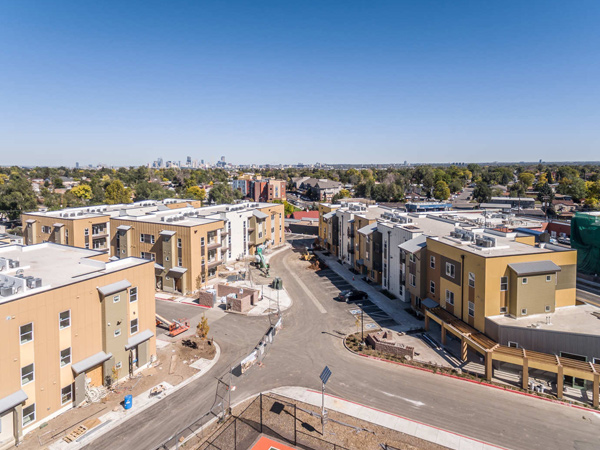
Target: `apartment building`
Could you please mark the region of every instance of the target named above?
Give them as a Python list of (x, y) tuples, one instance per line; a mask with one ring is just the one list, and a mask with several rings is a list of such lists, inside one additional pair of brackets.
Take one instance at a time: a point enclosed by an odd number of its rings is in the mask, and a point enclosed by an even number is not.
[[(327, 203), (321, 203), (318, 205), (319, 217), (319, 225), (318, 234), (320, 245), (328, 251), (337, 254), (337, 243), (338, 237), (337, 226), (335, 234), (333, 231), (333, 225), (335, 214), (335, 210), (341, 206)], [(334, 246), (334, 239), (336, 243)]]
[(222, 205), (200, 208), (187, 207), (174, 210), (166, 210), (156, 211), (137, 216), (120, 215), (111, 219), (115, 233), (111, 241), (111, 254), (115, 257), (135, 256), (155, 262), (155, 280), (157, 289), (169, 292), (189, 293), (214, 280), (219, 270), (228, 260), (241, 259), (256, 252), (258, 247), (266, 248), (279, 246), (285, 242), (284, 217), (284, 206), (280, 204), (246, 202), (233, 205)]
[(3, 325), (0, 329), (0, 444), (2, 449), (18, 444), (24, 434), (85, 400), (86, 386), (105, 385), (144, 368), (156, 355), (154, 334), (155, 320), (153, 264), (137, 257), (108, 262), (103, 261), (103, 252), (52, 243), (43, 243), (29, 246), (11, 245), (0, 247), (0, 313), (3, 318)]

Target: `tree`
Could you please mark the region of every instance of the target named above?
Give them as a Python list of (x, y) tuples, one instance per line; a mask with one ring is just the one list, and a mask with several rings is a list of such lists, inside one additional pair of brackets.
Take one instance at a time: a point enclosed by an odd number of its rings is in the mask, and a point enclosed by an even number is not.
[(284, 213), (286, 217), (289, 216), (294, 213), (297, 209), (296, 207), (295, 207), (290, 203), (286, 201), (276, 200), (274, 200), (273, 203), (283, 204), (284, 206)]
[(218, 204), (222, 204), (233, 203), (237, 199), (241, 199), (242, 195), (240, 191), (236, 190), (234, 191), (228, 184), (222, 183), (215, 183), (211, 189), (209, 193), (209, 201)]
[(207, 338), (209, 331), (210, 327), (209, 327), (207, 318), (203, 314), (201, 321), (198, 323), (197, 328), (197, 335), (203, 340)]
[(186, 192), (188, 197), (193, 199), (198, 200), (202, 203), (206, 200), (207, 196), (206, 190), (197, 186), (192, 186), (188, 188)]
[(473, 192), (473, 197), (476, 201), (480, 203), (484, 203), (489, 202), (492, 196), (492, 192), (491, 189), (487, 183), (482, 182), (478, 183)]
[(5, 214), (9, 219), (14, 220), (20, 217), (21, 213), (25, 211), (29, 211), (37, 209), (37, 205), (36, 196), (29, 181), (19, 173), (13, 172), (5, 183), (0, 186), (0, 214)]
[(527, 172), (522, 172), (519, 176), (519, 181), (527, 188), (532, 186), (534, 181), (535, 181), (535, 176), (533, 173)]
[(113, 180), (106, 188), (105, 193), (105, 197), (106, 203), (110, 204), (131, 203), (131, 194), (129, 189), (124, 187), (123, 183), (119, 180)]
[(441, 180), (436, 182), (433, 193), (434, 197), (439, 200), (447, 200), (450, 196), (450, 189), (448, 188), (448, 184), (444, 181)]
[(92, 187), (86, 184), (82, 184), (73, 188), (68, 192), (70, 192), (76, 197), (82, 200), (90, 200), (92, 197)]
[(64, 185), (61, 178), (59, 177), (57, 177), (53, 179), (52, 183), (55, 189), (56, 188), (63, 188), (64, 186)]

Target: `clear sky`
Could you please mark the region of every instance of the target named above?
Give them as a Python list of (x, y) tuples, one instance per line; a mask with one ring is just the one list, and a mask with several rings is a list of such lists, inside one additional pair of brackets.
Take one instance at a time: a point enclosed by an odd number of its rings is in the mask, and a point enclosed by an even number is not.
[(186, 156), (215, 162), (222, 154), (233, 163), (345, 162), (350, 163), (558, 160), (600, 160), (600, 1), (509, 0), (315, 1), (290, 0), (216, 1), (5, 0), (0, 2), (0, 164), (52, 165), (81, 163), (144, 164), (161, 156), (166, 160), (185, 160)]

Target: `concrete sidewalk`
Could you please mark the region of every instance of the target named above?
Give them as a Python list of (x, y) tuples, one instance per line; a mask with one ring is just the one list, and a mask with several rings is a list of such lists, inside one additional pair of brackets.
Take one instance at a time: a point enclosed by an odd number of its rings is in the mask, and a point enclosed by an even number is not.
[(328, 266), (332, 270), (355, 288), (365, 292), (369, 295), (369, 300), (395, 320), (400, 326), (393, 328), (397, 331), (409, 331), (423, 328), (424, 322), (417, 319), (405, 310), (411, 306), (399, 299), (391, 299), (384, 295), (373, 285), (362, 280), (362, 276), (354, 274), (348, 270), (348, 266), (345, 266), (337, 262), (337, 258), (330, 256), (325, 256), (323, 251), (314, 251)]
[[(341, 398), (325, 394), (325, 408), (332, 410), (391, 429), (456, 450), (495, 450), (504, 448), (422, 423), (356, 403)], [(283, 387), (272, 390), (271, 392), (315, 406), (321, 406), (322, 397), (320, 392), (300, 387)]]

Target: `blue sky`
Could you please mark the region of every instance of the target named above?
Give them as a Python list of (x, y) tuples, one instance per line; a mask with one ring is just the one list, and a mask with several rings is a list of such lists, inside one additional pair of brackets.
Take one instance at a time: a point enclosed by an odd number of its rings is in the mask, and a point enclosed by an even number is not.
[(184, 160), (187, 155), (213, 162), (224, 154), (229, 162), (284, 163), (307, 162), (351, 163), (555, 160), (600, 160), (600, 1), (424, 1), (258, 1), (50, 1), (6, 0), (0, 3), (0, 164), (68, 164), (80, 163), (143, 164), (158, 158)]

